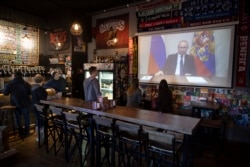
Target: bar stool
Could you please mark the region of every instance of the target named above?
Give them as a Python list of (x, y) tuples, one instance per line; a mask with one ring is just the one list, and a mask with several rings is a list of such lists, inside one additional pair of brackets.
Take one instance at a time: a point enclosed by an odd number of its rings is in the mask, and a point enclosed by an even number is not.
[[(49, 109), (51, 113), (50, 114), (51, 119), (53, 124), (53, 139), (54, 151), (55, 155), (57, 154), (64, 145), (64, 122), (62, 114), (63, 110), (62, 108), (58, 108), (53, 106), (50, 106)], [(57, 147), (58, 143), (59, 145), (57, 149)]]
[(49, 139), (53, 139), (51, 140), (54, 141), (54, 134), (53, 130), (54, 126), (52, 120), (48, 111), (46, 107), (42, 105), (36, 104), (35, 105), (36, 109), (38, 118), (38, 145), (40, 149), (44, 144), (46, 147), (47, 152), (48, 154), (53, 147), (54, 149), (54, 142), (51, 144), (50, 145)]
[[(95, 123), (96, 137), (96, 158), (97, 166), (99, 167), (103, 166), (105, 159), (108, 161), (109, 166), (115, 166), (115, 143), (114, 124), (113, 119), (100, 116), (93, 115), (93, 119)], [(104, 147), (105, 151), (105, 153), (102, 159), (101, 158), (101, 148)], [(111, 163), (110, 160), (110, 156), (111, 158)], [(111, 149), (111, 153), (110, 155), (110, 151)]]
[[(89, 136), (87, 128), (90, 126), (87, 121), (84, 120), (84, 116), (86, 115), (79, 113), (81, 112), (77, 112), (71, 113), (73, 112), (69, 112), (64, 111), (62, 114), (64, 119), (65, 127), (65, 149), (66, 161), (69, 162), (72, 157), (74, 152), (78, 149), (78, 153), (80, 157), (80, 166), (83, 167), (86, 160), (89, 154)], [(83, 154), (83, 151), (82, 146), (84, 141), (85, 141), (85, 149)]]
[(11, 120), (13, 133), (14, 137), (16, 135), (16, 131), (14, 130), (16, 130), (15, 123), (15, 118), (14, 113), (15, 115), (16, 106), (10, 105), (3, 105), (5, 106), (1, 106), (0, 109), (0, 117), (1, 115), (0, 121), (0, 125), (4, 125), (8, 126), (9, 122), (8, 123), (9, 117), (10, 114), (11, 116)]
[(142, 130), (141, 125), (135, 124), (130, 123), (118, 120), (115, 123), (116, 127), (116, 131), (118, 139), (118, 155), (119, 153), (118, 160), (119, 166), (123, 164), (125, 166), (134, 166), (134, 161), (137, 161), (139, 167), (142, 166), (142, 157), (145, 157), (145, 152), (144, 154), (142, 147), (143, 149)]
[(176, 142), (176, 139), (174, 134), (156, 131), (149, 129), (143, 129), (143, 130), (146, 137), (145, 147), (146, 151), (147, 162), (148, 166), (175, 166), (179, 167), (179, 157), (182, 146), (182, 143)]

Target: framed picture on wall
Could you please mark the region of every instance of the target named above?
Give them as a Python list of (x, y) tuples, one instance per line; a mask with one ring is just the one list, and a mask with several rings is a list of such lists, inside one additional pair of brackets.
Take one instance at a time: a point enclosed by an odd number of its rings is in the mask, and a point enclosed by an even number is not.
[(125, 14), (123, 14), (107, 18), (102, 19), (98, 19), (96, 22), (96, 30), (95, 34), (96, 42), (96, 48), (99, 49), (107, 49), (122, 48), (126, 48), (128, 47), (129, 25), (129, 14), (127, 13)]
[(73, 50), (74, 52), (78, 52), (85, 53), (86, 51), (86, 44), (83, 40), (82, 36), (80, 35), (78, 36), (74, 36), (73, 39)]

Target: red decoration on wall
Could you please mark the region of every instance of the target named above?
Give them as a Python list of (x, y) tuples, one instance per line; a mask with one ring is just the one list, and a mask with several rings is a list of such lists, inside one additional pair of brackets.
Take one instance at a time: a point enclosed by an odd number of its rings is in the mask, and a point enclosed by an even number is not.
[(237, 58), (236, 77), (236, 86), (239, 87), (246, 87), (247, 85), (247, 74), (248, 60), (247, 58), (249, 54), (248, 51), (249, 53), (249, 33), (250, 29), (249, 25), (250, 21), (249, 16), (244, 9), (245, 3), (245, 1), (240, 1), (240, 10), (239, 20), (238, 39), (238, 54)]
[[(107, 49), (122, 48), (126, 48), (128, 47), (129, 25), (129, 14), (127, 13), (128, 14), (124, 14), (116, 16), (103, 19), (98, 19), (96, 22), (96, 48), (99, 49)], [(119, 40), (116, 42), (114, 42), (113, 38), (117, 38)]]
[(54, 31), (49, 33), (49, 41), (50, 49), (53, 50), (61, 50), (68, 49), (69, 47), (69, 32), (65, 30), (59, 29), (55, 30)]

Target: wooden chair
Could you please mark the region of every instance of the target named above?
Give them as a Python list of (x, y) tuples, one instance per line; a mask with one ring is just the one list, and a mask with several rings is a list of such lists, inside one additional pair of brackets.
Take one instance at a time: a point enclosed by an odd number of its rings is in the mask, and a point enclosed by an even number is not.
[(51, 140), (50, 141), (54, 141), (54, 133), (53, 130), (54, 126), (52, 120), (48, 111), (46, 107), (42, 105), (36, 104), (35, 105), (38, 118), (38, 145), (40, 149), (43, 145), (46, 145), (47, 152), (48, 154), (53, 147), (54, 149), (54, 142), (53, 143), (49, 142), (49, 138), (50, 139), (53, 139)]
[[(75, 113), (63, 111), (65, 112), (62, 112), (64, 120), (65, 126), (65, 149), (66, 161), (68, 162), (70, 161), (72, 157), (74, 152), (78, 150), (78, 152), (80, 159), (80, 166), (83, 167), (86, 160), (89, 154), (89, 134), (87, 128), (91, 127), (90, 126), (84, 119), (85, 119), (84, 115), (78, 112), (73, 112)], [(85, 143), (85, 149), (83, 153), (82, 145), (84, 141)]]
[[(113, 119), (99, 116), (94, 115), (93, 117), (94, 123), (95, 121), (96, 143), (96, 159), (97, 165), (98, 167), (103, 166), (105, 159), (108, 161), (108, 165), (111, 166), (115, 166), (115, 141), (114, 124)], [(101, 158), (101, 150), (103, 146), (105, 150), (105, 153), (102, 159)], [(111, 162), (110, 160), (111, 158)]]
[(116, 132), (118, 140), (118, 155), (119, 153), (118, 160), (119, 166), (123, 165), (124, 166), (134, 166), (135, 161), (139, 162), (135, 165), (138, 166), (142, 166), (142, 157), (145, 157), (145, 153), (143, 153), (143, 143), (141, 130), (142, 130), (140, 125), (117, 120), (115, 123), (116, 127)]
[[(62, 108), (59, 108), (52, 106), (49, 107), (50, 115), (53, 125), (53, 134), (54, 140), (53, 138), (54, 146), (54, 151), (55, 155), (57, 154), (64, 145), (64, 122), (62, 114), (63, 110)], [(58, 145), (58, 149), (57, 147)]]
[(145, 146), (147, 161), (148, 166), (175, 166), (179, 167), (179, 155), (182, 147), (182, 143), (176, 142), (176, 139), (174, 134), (156, 131), (148, 129), (143, 129), (146, 139)]
[(14, 136), (16, 135), (15, 130), (16, 132), (15, 121), (15, 114), (16, 106), (10, 105), (3, 105), (5, 106), (1, 106), (0, 109), (0, 127), (2, 124), (2, 126), (4, 125), (9, 126), (9, 119), (11, 119), (11, 124)]

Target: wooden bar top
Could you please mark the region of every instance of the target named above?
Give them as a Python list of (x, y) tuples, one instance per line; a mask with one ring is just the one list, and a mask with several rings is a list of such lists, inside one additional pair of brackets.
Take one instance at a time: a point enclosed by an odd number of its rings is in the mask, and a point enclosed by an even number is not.
[(200, 119), (186, 116), (182, 116), (178, 115), (162, 113), (153, 111), (134, 108), (120, 106), (116, 106), (115, 108), (104, 110), (105, 111), (100, 110), (96, 110), (92, 109), (92, 105), (91, 102), (87, 102), (83, 100), (75, 98), (58, 98), (60, 99), (45, 100), (41, 100), (41, 103), (54, 106), (70, 109), (79, 111), (91, 114), (104, 116), (112, 118), (130, 122), (152, 127), (164, 129), (173, 131), (189, 135), (192, 135), (194, 131), (200, 122)]

